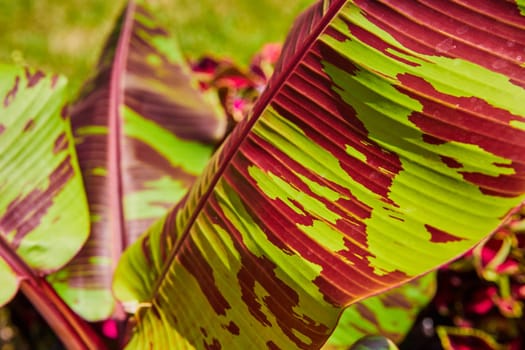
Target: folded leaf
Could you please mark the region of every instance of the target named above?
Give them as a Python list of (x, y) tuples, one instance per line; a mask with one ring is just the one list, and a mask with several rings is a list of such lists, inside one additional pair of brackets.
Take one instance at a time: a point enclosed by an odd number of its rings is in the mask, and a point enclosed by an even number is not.
[(66, 80), (57, 76), (47, 76), (40, 71), (0, 64), (0, 271), (0, 305), (7, 303), (15, 294), (21, 281), (56, 270), (65, 264), (78, 252), (88, 236), (89, 228), (88, 208), (74, 147), (69, 121), (62, 112), (65, 94)]
[(173, 210), (126, 251), (118, 267), (114, 284), (115, 293), (135, 315), (137, 323), (128, 348), (146, 348), (152, 343), (160, 348), (237, 349), (316, 349), (326, 341), (344, 308), (362, 299), (402, 284), (460, 255), (496, 228), (512, 208), (525, 198), (525, 143), (524, 34), (525, 19), (515, 4), (499, 2), (466, 3), (460, 6), (456, 2), (422, 3), (411, 1), (355, 1), (322, 1), (301, 18), (287, 43), (282, 64), (255, 106), (252, 115), (237, 126), (190, 191), (186, 201)]
[(90, 205), (92, 229), (89, 241), (77, 257), (64, 269), (50, 278), (60, 295), (83, 317), (90, 320), (106, 319), (115, 305), (110, 289), (113, 270), (122, 250), (139, 236), (153, 221), (162, 216), (184, 195), (196, 176), (201, 172), (216, 146), (223, 137), (226, 121), (214, 112), (214, 108), (203, 97), (191, 79), (190, 74), (173, 38), (155, 19), (143, 4), (130, 3), (107, 43), (101, 58), (95, 78), (85, 86), (81, 96), (72, 109), (72, 124)]
[(398, 344), (400, 343), (411, 328), (419, 313), (430, 301), (434, 295), (436, 287), (436, 276), (434, 272), (411, 281), (396, 288), (353, 304), (344, 310), (334, 331), (323, 348), (325, 350), (346, 350), (359, 339), (371, 334), (379, 334)]

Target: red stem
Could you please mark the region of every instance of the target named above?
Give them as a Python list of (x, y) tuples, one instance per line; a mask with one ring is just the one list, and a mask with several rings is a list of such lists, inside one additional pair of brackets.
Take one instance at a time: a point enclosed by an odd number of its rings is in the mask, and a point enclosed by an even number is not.
[(82, 350), (102, 350), (107, 348), (104, 343), (97, 333), (93, 330), (89, 324), (72, 311), (69, 307), (48, 283), (44, 278), (33, 278), (22, 281), (20, 288), (25, 295), (52, 329), (62, 342), (67, 349)]
[(20, 279), (20, 288), (32, 304), (39, 312), (60, 339), (66, 348), (74, 350), (102, 350), (106, 349), (104, 342), (88, 323), (75, 314), (43, 277), (37, 276), (31, 268), (16, 254), (11, 246), (10, 246), (0, 234), (0, 258), (4, 259)]

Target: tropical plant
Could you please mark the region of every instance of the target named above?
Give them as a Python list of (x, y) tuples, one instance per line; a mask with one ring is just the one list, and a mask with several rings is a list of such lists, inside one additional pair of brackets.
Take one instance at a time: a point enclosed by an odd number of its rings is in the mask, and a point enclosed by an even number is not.
[[(208, 58), (189, 66), (170, 35), (141, 2), (130, 2), (106, 46), (95, 75), (70, 108), (62, 108), (63, 80), (27, 69), (2, 66), (0, 96), (4, 96), (0, 126), (2, 203), (0, 209), (0, 279), (5, 285), (0, 302), (8, 302), (20, 286), (69, 348), (100, 348), (104, 346), (90, 326), (68, 308), (89, 321), (128, 319), (127, 331), (119, 335), (129, 348), (264, 349), (321, 348), (341, 319), (342, 337), (337, 330), (325, 348), (343, 348), (370, 332), (401, 339), (408, 326), (383, 315), (414, 318), (411, 302), (423, 305), (431, 294), (433, 277), (417, 278), (469, 250), (502, 224), (524, 199), (525, 47), (525, 19), (520, 2), (483, 1), (441, 2), (332, 0), (318, 2), (297, 19), (268, 82), (269, 70), (277, 56), (273, 46), (256, 58), (247, 72), (224, 60)], [(353, 349), (390, 349), (394, 343), (374, 336), (355, 343)], [(365, 299), (401, 285), (387, 295)]]

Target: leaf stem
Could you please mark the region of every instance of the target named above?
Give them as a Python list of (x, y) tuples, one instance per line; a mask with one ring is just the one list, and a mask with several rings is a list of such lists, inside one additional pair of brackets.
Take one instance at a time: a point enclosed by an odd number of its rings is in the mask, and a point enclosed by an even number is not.
[(20, 287), (21, 290), (46, 321), (63, 343), (67, 349), (84, 350), (98, 350), (107, 349), (101, 338), (95, 332), (88, 323), (75, 314), (71, 309), (58, 295), (45, 279), (41, 278), (34, 278), (23, 280)]
[(20, 281), (20, 288), (32, 304), (39, 312), (60, 339), (66, 348), (77, 350), (103, 350), (107, 348), (100, 337), (87, 322), (80, 318), (60, 297), (45, 279), (44, 277), (39, 276), (15, 253), (13, 249), (0, 234), (0, 258), (5, 260), (17, 275)]

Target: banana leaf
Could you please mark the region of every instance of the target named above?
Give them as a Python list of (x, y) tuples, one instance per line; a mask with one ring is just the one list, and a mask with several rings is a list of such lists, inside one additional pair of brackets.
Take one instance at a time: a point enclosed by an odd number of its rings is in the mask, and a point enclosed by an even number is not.
[(67, 110), (64, 106), (64, 99), (67, 94), (65, 78), (32, 69), (0, 64), (0, 268), (0, 306), (8, 303), (20, 288), (66, 345), (73, 348), (103, 347), (94, 333), (68, 309), (45, 280), (44, 276), (58, 269), (72, 259), (86, 241), (89, 231), (89, 211), (73, 141)]
[(0, 95), (2, 99), (0, 119), (0, 195), (0, 279), (3, 283), (0, 289), (0, 305), (6, 304), (14, 295), (20, 282), (27, 278), (51, 272), (66, 264), (78, 251), (87, 238), (89, 227), (87, 205), (67, 117), (62, 113), (66, 83), (64, 78), (29, 69), (1, 64), (0, 69)]
[(524, 200), (525, 144), (524, 34), (525, 20), (517, 3), (480, 1), (473, 2), (357, 1), (321, 1), (298, 19), (284, 47), (282, 59), (264, 94), (259, 99), (250, 116), (236, 127), (183, 200), (124, 253), (116, 272), (114, 291), (128, 312), (134, 313), (135, 324), (127, 347), (132, 348), (213, 349), (317, 349), (325, 343), (346, 306), (407, 282), (462, 254), (498, 227), (512, 209)]
[(113, 312), (118, 316), (111, 290), (111, 284), (113, 271), (123, 249), (137, 238), (154, 221), (165, 214), (185, 193), (195, 178), (202, 170), (218, 143), (224, 136), (226, 121), (224, 116), (216, 112), (218, 108), (200, 92), (190, 73), (173, 37), (156, 19), (143, 2), (130, 2), (117, 24), (104, 49), (94, 78), (85, 85), (78, 99), (71, 108), (73, 133), (89, 201), (91, 217), (91, 232), (89, 240), (82, 250), (68, 266), (48, 278), (56, 290), (78, 314), (90, 321), (107, 319)]

